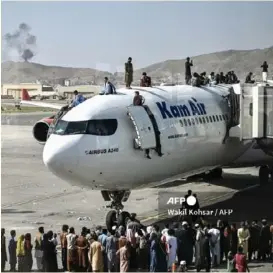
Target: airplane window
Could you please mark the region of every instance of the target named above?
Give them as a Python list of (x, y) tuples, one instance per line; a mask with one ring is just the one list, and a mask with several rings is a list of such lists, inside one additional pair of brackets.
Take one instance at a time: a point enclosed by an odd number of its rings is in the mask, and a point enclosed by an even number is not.
[(206, 118), (207, 123), (209, 123), (209, 119), (207, 115)]
[(216, 119), (218, 123), (219, 120), (218, 115), (216, 115)]
[(196, 116), (195, 120), (196, 124), (199, 124), (198, 118)]
[(183, 121), (184, 121), (184, 125), (187, 126), (187, 122), (185, 118)]
[(116, 119), (105, 119), (101, 120), (92, 120), (88, 121), (88, 125), (86, 133), (88, 134), (95, 135), (108, 136), (112, 135), (116, 132), (118, 124)]
[(199, 119), (200, 124), (202, 124), (202, 118), (200, 116)]
[(191, 122), (189, 118), (188, 121), (189, 126), (191, 126)]
[(210, 115), (209, 118), (210, 122), (213, 122), (212, 117)]
[(212, 117), (214, 122), (216, 122), (215, 116), (213, 115)]
[(195, 121), (193, 117), (191, 121), (193, 125), (195, 125)]
[(219, 115), (219, 118), (221, 122), (222, 120), (222, 115)]
[(183, 127), (183, 121), (181, 120), (179, 120), (181, 127)]
[(203, 123), (206, 123), (205, 119), (206, 118), (202, 117)]

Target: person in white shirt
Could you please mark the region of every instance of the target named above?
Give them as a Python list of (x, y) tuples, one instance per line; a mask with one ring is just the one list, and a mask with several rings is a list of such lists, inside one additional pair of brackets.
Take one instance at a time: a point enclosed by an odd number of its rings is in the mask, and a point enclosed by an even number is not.
[(116, 94), (116, 89), (114, 85), (109, 81), (108, 77), (105, 77), (104, 80), (105, 82), (104, 91), (103, 91), (99, 94), (104, 95)]
[(66, 236), (67, 240), (67, 246), (68, 254), (67, 252), (68, 264), (68, 271), (71, 271), (76, 269), (77, 256), (76, 243), (77, 235), (76, 237), (75, 231), (73, 227), (72, 226), (69, 230), (69, 234)]
[(219, 265), (220, 263), (220, 230), (216, 228), (216, 227), (215, 223), (210, 230), (209, 228), (208, 234), (209, 233), (211, 237), (210, 238), (210, 245), (211, 257), (212, 265)]
[(166, 238), (167, 247), (168, 259), (168, 268), (169, 270), (172, 269), (173, 262), (174, 264), (176, 260), (177, 250), (177, 238), (175, 236), (175, 231), (173, 229), (169, 229), (168, 232), (168, 234)]
[(58, 234), (54, 233), (52, 241), (56, 247), (58, 244), (57, 235)]

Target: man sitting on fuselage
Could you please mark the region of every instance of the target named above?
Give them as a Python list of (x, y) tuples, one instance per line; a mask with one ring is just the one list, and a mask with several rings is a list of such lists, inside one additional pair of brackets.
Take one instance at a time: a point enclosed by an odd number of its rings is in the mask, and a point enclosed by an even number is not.
[(76, 89), (74, 92), (75, 97), (71, 104), (70, 104), (69, 108), (72, 108), (80, 104), (86, 100), (81, 94), (80, 95)]
[(106, 95), (109, 95), (116, 94), (116, 89), (114, 85), (109, 81), (108, 77), (106, 77), (104, 78), (105, 82), (105, 87), (103, 92), (99, 94), (104, 95), (102, 94)]

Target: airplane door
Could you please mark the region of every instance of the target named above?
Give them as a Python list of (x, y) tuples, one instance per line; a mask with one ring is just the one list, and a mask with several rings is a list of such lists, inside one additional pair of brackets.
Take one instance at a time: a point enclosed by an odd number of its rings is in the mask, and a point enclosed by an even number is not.
[(144, 107), (140, 106), (129, 106), (127, 107), (128, 111), (128, 114), (134, 125), (137, 134), (137, 138), (139, 146), (143, 149), (157, 148), (156, 147), (156, 141), (154, 128), (151, 120), (149, 116)]

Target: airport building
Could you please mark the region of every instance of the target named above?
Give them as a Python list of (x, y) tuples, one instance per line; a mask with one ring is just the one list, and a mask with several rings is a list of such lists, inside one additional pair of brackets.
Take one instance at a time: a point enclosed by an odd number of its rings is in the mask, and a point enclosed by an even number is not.
[(103, 86), (95, 85), (83, 85), (67, 86), (57, 85), (53, 87), (37, 83), (38, 84), (32, 83), (23, 83), (19, 84), (1, 84), (1, 99), (21, 99), (21, 93), (22, 89), (26, 89), (32, 98), (46, 97), (50, 97), (53, 99), (60, 97), (71, 99), (74, 97), (73, 90), (77, 90), (81, 93), (86, 97), (91, 97), (98, 94), (103, 88)]
[(1, 96), (4, 100), (4, 98), (11, 99), (20, 99), (21, 97), (21, 93), (22, 89), (26, 89), (31, 97), (35, 96), (40, 95), (46, 92), (47, 94), (54, 93), (54, 90), (52, 86), (48, 86), (40, 84), (26, 83), (22, 83), (20, 84), (2, 84), (1, 87)]
[(80, 93), (84, 95), (86, 97), (91, 97), (98, 94), (103, 88), (103, 86), (95, 85), (83, 85), (67, 86), (63, 86), (59, 85), (55, 87), (55, 91), (56, 91), (58, 95), (64, 97), (68, 99), (72, 99), (74, 96), (73, 92), (76, 90)]

